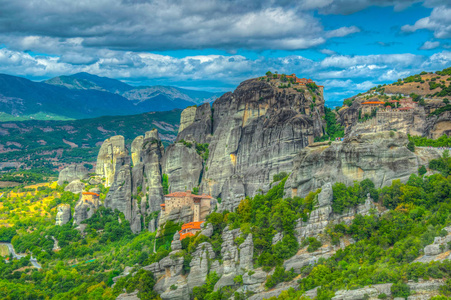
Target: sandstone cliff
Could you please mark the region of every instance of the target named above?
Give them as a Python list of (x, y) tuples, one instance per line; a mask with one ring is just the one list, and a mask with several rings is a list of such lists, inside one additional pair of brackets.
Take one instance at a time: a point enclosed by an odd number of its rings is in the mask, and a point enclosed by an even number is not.
[[(287, 196), (304, 196), (309, 192), (317, 189), (327, 182), (342, 182), (349, 185), (356, 181), (360, 181), (367, 178), (371, 179), (377, 187), (391, 184), (392, 179), (400, 179), (405, 182), (411, 174), (417, 172), (419, 166), (425, 163), (422, 159), (422, 152), (413, 153), (406, 148), (408, 141), (406, 134), (395, 132), (381, 132), (379, 133), (366, 133), (346, 139), (342, 142), (331, 142), (315, 143), (301, 150), (294, 160), (293, 170), (285, 186)], [(426, 154), (437, 159), (440, 155), (438, 150), (432, 149)]]
[[(141, 232), (143, 224), (155, 224), (155, 220), (151, 223), (149, 217), (153, 211), (160, 211), (160, 204), (163, 203), (163, 191), (161, 181), (161, 162), (164, 152), (164, 148), (158, 136), (158, 131), (155, 129), (146, 133), (144, 137), (140, 136), (135, 139), (131, 146), (131, 156), (128, 155), (125, 147), (123, 137), (119, 136), (106, 140), (100, 151), (97, 166), (103, 165), (105, 183), (110, 182), (110, 189), (105, 199), (105, 207), (118, 210), (124, 213), (126, 220), (130, 221), (132, 231), (136, 233)], [(106, 159), (113, 157), (112, 162)]]
[(313, 142), (314, 137), (323, 135), (323, 124), (320, 117), (324, 115), (324, 101), (321, 93), (294, 88), (280, 88), (278, 83), (264, 80), (252, 79), (244, 82), (232, 93), (227, 93), (213, 103), (212, 110), (207, 103), (197, 108), (187, 108), (182, 114), (181, 127), (177, 139), (202, 144), (209, 143), (209, 156), (203, 164), (198, 154), (191, 150), (182, 150), (180, 145), (172, 146), (168, 149), (164, 164), (171, 186), (171, 190), (177, 189), (190, 188), (200, 183), (201, 191), (223, 199), (221, 209), (234, 209), (242, 197), (255, 195), (259, 189), (266, 190), (272, 181), (274, 175), (281, 172), (291, 172), (293, 157), (304, 147)]
[(122, 136), (113, 136), (103, 142), (98, 154), (96, 168), (96, 174), (103, 177), (105, 180), (105, 186), (109, 187), (113, 183), (116, 170), (117, 158), (127, 156), (127, 152), (125, 148), (124, 137)]

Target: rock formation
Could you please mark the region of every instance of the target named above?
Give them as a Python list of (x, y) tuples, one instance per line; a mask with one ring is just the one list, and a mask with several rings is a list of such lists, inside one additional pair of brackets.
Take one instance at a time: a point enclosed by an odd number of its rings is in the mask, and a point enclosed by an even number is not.
[(181, 116), (179, 132), (176, 141), (184, 140), (191, 141), (195, 141), (202, 144), (205, 143), (209, 143), (212, 137), (212, 113), (211, 108), (209, 103), (205, 103), (198, 107), (191, 107), (187, 108), (182, 112)]
[(370, 178), (378, 188), (390, 184), (393, 179), (400, 179), (405, 182), (411, 174), (417, 172), (418, 168), (423, 162), (420, 156), (410, 151), (406, 147), (408, 142), (406, 134), (395, 132), (381, 132), (379, 133), (367, 133), (345, 139), (343, 142), (331, 142), (315, 143), (301, 150), (294, 160), (292, 173), (286, 183), (286, 196), (304, 196), (310, 191), (314, 191), (326, 183), (342, 182), (348, 185), (355, 181), (359, 181)]
[(203, 168), (203, 160), (197, 153), (193, 145), (189, 148), (181, 143), (174, 143), (168, 147), (163, 160), (163, 173), (168, 175), (169, 183), (169, 192), (191, 190), (199, 185)]
[[(175, 183), (179, 189), (200, 182), (201, 191), (215, 197), (221, 197), (223, 201), (220, 209), (233, 209), (245, 195), (253, 196), (261, 189), (265, 190), (272, 181), (274, 175), (280, 172), (291, 172), (292, 160), (298, 151), (313, 141), (314, 137), (322, 135), (323, 129), (321, 118), (324, 113), (324, 100), (321, 93), (315, 94), (292, 88), (281, 88), (272, 82), (254, 79), (243, 82), (233, 93), (227, 93), (214, 102), (211, 111), (208, 103), (196, 108), (188, 108), (182, 114), (181, 126), (177, 140), (195, 143), (209, 143), (209, 157), (203, 164), (194, 151), (178, 149), (181, 145), (173, 146), (169, 148), (165, 157), (165, 172), (171, 172), (169, 176), (172, 190)], [(190, 163), (186, 165), (187, 160), (175, 161), (174, 157), (180, 155), (186, 158)], [(175, 178), (188, 179), (187, 183), (180, 183), (178, 179), (171, 180), (171, 175)]]
[(447, 259), (451, 259), (451, 252), (448, 243), (451, 242), (451, 225), (443, 229), (448, 233), (445, 236), (435, 237), (433, 243), (424, 247), (424, 256), (417, 258), (414, 262), (428, 263), (432, 261), (442, 260)]
[[(158, 136), (158, 131), (155, 129), (146, 133), (144, 137), (139, 135), (133, 142), (131, 148), (131, 158), (125, 149), (123, 137), (119, 136), (108, 139), (102, 146), (98, 158), (98, 166), (104, 166), (97, 169), (105, 171), (101, 175), (105, 178), (105, 182), (110, 184), (110, 189), (105, 199), (105, 207), (113, 209), (117, 209), (124, 214), (126, 219), (130, 222), (132, 231), (136, 234), (142, 230), (142, 224), (145, 224), (145, 218), (155, 211), (159, 211), (161, 202), (163, 204), (163, 192), (161, 180), (162, 176), (161, 169), (161, 162), (164, 152), (164, 148)], [(150, 227), (156, 223), (148, 221)]]
[(56, 221), (55, 225), (60, 225), (60, 226), (64, 225), (70, 221), (71, 217), (71, 208), (69, 204), (61, 204), (57, 206), (57, 210)]
[(125, 148), (124, 140), (124, 136), (114, 136), (105, 140), (102, 145), (99, 151), (97, 159), (96, 170), (96, 174), (103, 177), (105, 180), (105, 186), (110, 187), (114, 180), (116, 170), (117, 160), (119, 157), (123, 157), (128, 155), (128, 154)]
[(63, 185), (65, 182), (70, 183), (75, 180), (84, 180), (88, 178), (89, 177), (88, 175), (89, 171), (82, 165), (71, 165), (67, 167), (60, 171), (58, 179), (58, 185)]
[(83, 221), (93, 216), (95, 212), (99, 207), (101, 205), (100, 201), (98, 197), (85, 197), (84, 193), (83, 192), (80, 196), (80, 200), (76, 203), (75, 210), (73, 218), (74, 218), (74, 224), (79, 224)]
[(84, 189), (86, 184), (77, 179), (70, 182), (64, 189), (65, 191), (69, 191), (76, 194), (81, 193)]
[(425, 106), (420, 106), (415, 109), (404, 111), (391, 110), (382, 112), (381, 110), (377, 113), (375, 117), (363, 122), (359, 122), (359, 116), (363, 115), (362, 110), (363, 106), (362, 103), (366, 101), (379, 101), (377, 98), (367, 99), (365, 94), (360, 96), (352, 97), (353, 101), (351, 106), (344, 106), (338, 111), (337, 118), (338, 122), (345, 127), (345, 131), (347, 136), (355, 135), (360, 133), (377, 132), (390, 130), (394, 130), (408, 134), (422, 136), (435, 139), (444, 134), (450, 135), (451, 131), (451, 112), (446, 111), (437, 116), (429, 114), (445, 105), (442, 101), (427, 101)]

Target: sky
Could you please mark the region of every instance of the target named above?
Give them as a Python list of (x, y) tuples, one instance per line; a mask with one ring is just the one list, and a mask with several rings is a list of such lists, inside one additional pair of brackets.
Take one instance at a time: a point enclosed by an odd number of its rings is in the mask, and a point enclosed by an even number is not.
[(259, 1), (243, 0), (178, 0), (172, 1), (140, 0), (0, 0), (0, 72), (39, 81), (61, 75), (67, 75), (82, 72), (118, 79), (133, 85), (170, 85), (192, 89), (224, 92), (234, 90), (243, 80), (264, 75), (268, 70), (310, 78), (325, 86), (325, 101), (339, 101), (380, 84), (389, 83), (419, 72), (441, 70), (451, 66), (451, 0), (263, 0)]

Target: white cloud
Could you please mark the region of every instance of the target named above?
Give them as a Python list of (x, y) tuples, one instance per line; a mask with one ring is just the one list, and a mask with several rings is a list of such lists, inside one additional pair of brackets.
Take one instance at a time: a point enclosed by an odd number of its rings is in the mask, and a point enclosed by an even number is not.
[(418, 30), (425, 29), (435, 32), (433, 37), (443, 39), (451, 38), (451, 7), (447, 7), (443, 5), (438, 7), (433, 8), (430, 16), (417, 20), (414, 25), (406, 25), (402, 26), (401, 30), (405, 32), (414, 32)]
[(342, 37), (355, 33), (360, 32), (360, 29), (356, 26), (351, 26), (349, 27), (342, 27), (334, 30), (328, 31), (326, 33), (326, 37), (331, 38), (338, 37)]
[(320, 52), (327, 55), (335, 55), (336, 53), (335, 51), (328, 49), (321, 49)]
[(430, 41), (426, 41), (420, 48), (420, 49), (425, 50), (429, 50), (434, 49), (440, 46), (440, 42), (436, 41), (434, 42)]

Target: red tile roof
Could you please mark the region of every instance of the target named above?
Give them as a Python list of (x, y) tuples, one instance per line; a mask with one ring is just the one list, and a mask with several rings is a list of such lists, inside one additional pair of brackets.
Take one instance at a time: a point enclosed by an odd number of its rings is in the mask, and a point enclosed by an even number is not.
[[(201, 229), (201, 224), (205, 222), (203, 221), (199, 221), (201, 222), (192, 222), (183, 224), (181, 229), (179, 232), (180, 236), (180, 240), (182, 240), (187, 237), (190, 236), (194, 236), (194, 233), (190, 232), (191, 230), (195, 230), (197, 231)], [(188, 232), (184, 233), (182, 232), (186, 230), (188, 230)]]
[(84, 192), (81, 194), (86, 195), (94, 195), (98, 197), (99, 197), (99, 194), (92, 192)]
[(370, 101), (366, 102), (361, 103), (363, 104), (385, 104), (385, 102), (377, 101)]

